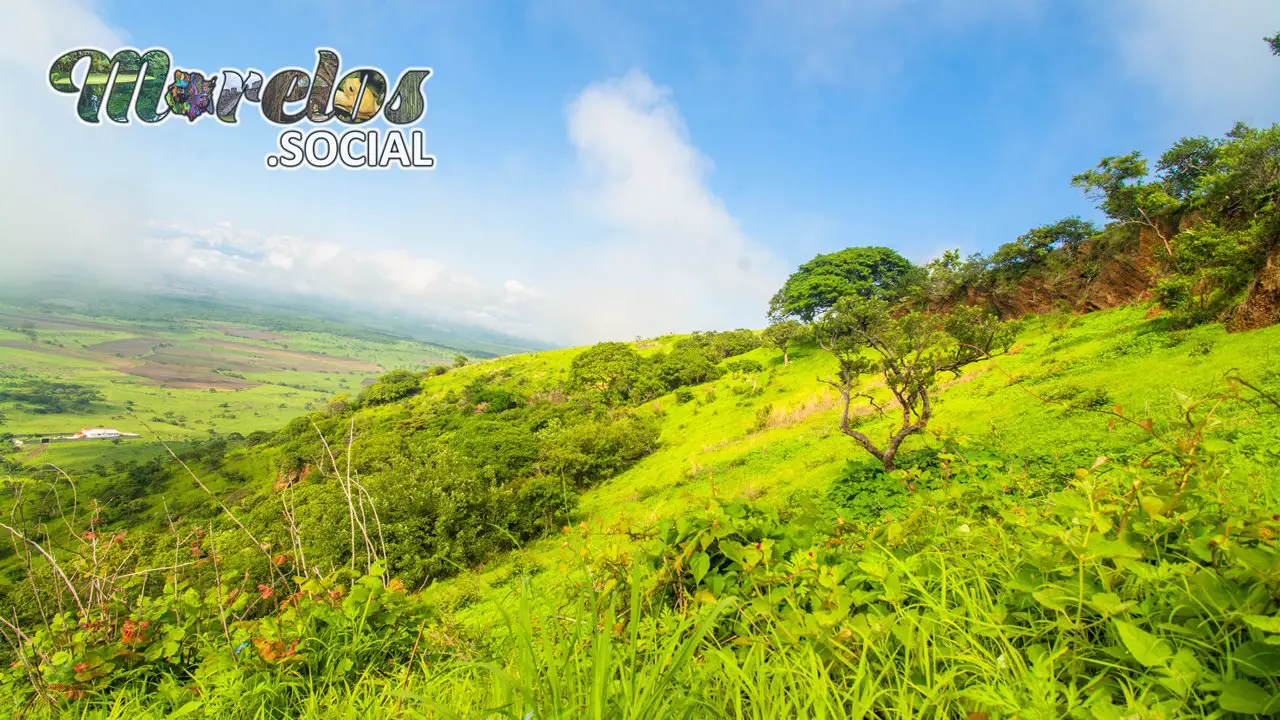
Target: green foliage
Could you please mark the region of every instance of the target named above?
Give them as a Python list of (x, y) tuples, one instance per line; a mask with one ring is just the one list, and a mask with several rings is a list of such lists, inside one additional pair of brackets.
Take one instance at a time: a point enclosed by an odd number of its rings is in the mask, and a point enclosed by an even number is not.
[(1265, 38), (1273, 54), (1280, 56), (1280, 32), (1277, 35)]
[[(130, 687), (156, 687), (160, 701), (183, 695), (172, 682), (199, 683), (202, 697), (188, 695), (173, 708), (178, 716), (199, 708), (213, 716), (236, 710), (246, 687), (273, 687), (276, 706), (263, 707), (271, 714), (285, 712), (292, 691), (343, 687), (357, 680), (370, 664), (407, 661), (415, 645), (415, 639), (431, 616), (428, 607), (406, 595), (398, 580), (386, 584), (377, 568), (347, 585), (339, 577), (297, 578), (295, 587), (283, 589), (262, 585), (255, 592), (215, 582), (178, 582), (147, 592), (139, 579), (128, 583), (129, 601), (123, 593), (80, 613), (61, 613), (33, 634), (23, 658), (43, 686), (61, 701), (110, 696)], [(3, 678), (15, 698), (30, 694), (29, 677), (19, 662)]]
[(1115, 221), (1136, 223), (1153, 228), (1158, 218), (1175, 208), (1177, 203), (1161, 183), (1147, 181), (1148, 167), (1140, 152), (1136, 151), (1127, 155), (1104, 158), (1095, 168), (1073, 177), (1072, 184), (1082, 189), (1087, 195), (1096, 200), (1100, 209)]
[(877, 521), (886, 514), (899, 512), (906, 504), (909, 495), (904, 481), (885, 472), (881, 466), (855, 462), (850, 459), (839, 477), (831, 485), (827, 494), (828, 501), (838, 509), (841, 515), (850, 519), (868, 522)]
[(741, 358), (728, 361), (723, 364), (724, 371), (728, 373), (742, 373), (746, 374), (764, 371), (764, 367), (759, 361), (749, 358)]
[(384, 404), (397, 401), (416, 394), (420, 391), (420, 377), (410, 370), (398, 369), (390, 372), (379, 378), (377, 382), (366, 388), (357, 399), (357, 403), (370, 406)]
[(956, 367), (979, 358), (1006, 353), (1013, 345), (1018, 327), (1015, 323), (1000, 320), (995, 314), (975, 306), (958, 306), (945, 316), (943, 323), (946, 332), (956, 344), (952, 356)]
[(1206, 224), (1180, 234), (1174, 244), (1174, 262), (1180, 271), (1157, 286), (1156, 296), (1162, 306), (1171, 311), (1179, 324), (1194, 325), (1215, 320), (1241, 301), (1256, 272), (1253, 262), (1254, 240), (1249, 231), (1231, 231), (1216, 225)]
[(653, 369), (654, 375), (663, 388), (669, 390), (681, 387), (698, 385), (718, 377), (721, 371), (717, 366), (718, 358), (708, 343), (696, 336), (677, 340), (669, 352), (657, 357)]
[(796, 320), (781, 320), (771, 324), (763, 333), (763, 337), (767, 342), (776, 347), (783, 353), (784, 365), (789, 364), (789, 348), (793, 343), (803, 340), (809, 333), (809, 329)]
[[(717, 638), (733, 638), (741, 653), (757, 642), (779, 649), (813, 643), (839, 658), (852, 647), (867, 663), (850, 666), (844, 684), (868, 683), (879, 690), (858, 712), (876, 715), (1115, 717), (1130, 715), (1211, 716), (1225, 712), (1268, 714), (1280, 709), (1280, 656), (1268, 649), (1280, 636), (1280, 605), (1271, 589), (1280, 516), (1252, 505), (1250, 489), (1234, 484), (1225, 446), (1209, 437), (1219, 425), (1210, 405), (1183, 399), (1181, 428), (1158, 439), (1166, 449), (1158, 466), (1113, 467), (1102, 457), (1062, 489), (1013, 482), (994, 465), (945, 454), (932, 476), (937, 489), (898, 498), (867, 473), (848, 472), (832, 486), (832, 495), (855, 503), (872, 522), (781, 519), (776, 511), (732, 503), (661, 525), (647, 555), (654, 569), (653, 592), (670, 605), (733, 599), (740, 612), (725, 616), (713, 632)], [(920, 692), (919, 678), (945, 677), (948, 693)], [(877, 493), (900, 510), (886, 523), (874, 501)]]
[(813, 321), (835, 305), (842, 298), (852, 295), (873, 299), (892, 301), (900, 298), (906, 294), (909, 282), (916, 279), (916, 272), (912, 264), (892, 249), (881, 247), (852, 247), (834, 253), (819, 255), (802, 265), (786, 282), (770, 301), (769, 316), (774, 322), (793, 317), (807, 323)]
[(729, 358), (748, 352), (762, 345), (761, 338), (757, 332), (749, 329), (738, 329), (729, 331), (696, 332), (689, 336), (688, 340), (703, 346), (718, 360)]
[(1014, 281), (1033, 269), (1042, 266), (1055, 252), (1067, 260), (1074, 258), (1080, 251), (1084, 244), (1098, 232), (1094, 225), (1077, 217), (1068, 217), (1053, 224), (1035, 228), (1022, 235), (1016, 241), (999, 247), (987, 261), (987, 269), (1005, 281)]
[(582, 490), (610, 477), (656, 450), (661, 428), (653, 415), (625, 413), (614, 417), (597, 418), (572, 425), (551, 427), (540, 433), (542, 449), (540, 466), (545, 472), (564, 479), (572, 488)]
[(37, 378), (25, 378), (18, 382), (10, 379), (0, 390), (0, 400), (21, 403), (31, 412), (39, 414), (60, 414), (86, 412), (93, 404), (104, 402), (104, 397), (98, 390), (73, 383), (58, 382)]
[(1157, 165), (1157, 174), (1169, 195), (1180, 201), (1186, 201), (1197, 189), (1202, 179), (1218, 171), (1221, 154), (1221, 141), (1203, 136), (1195, 136), (1181, 139), (1162, 155)]
[(638, 398), (644, 388), (648, 368), (631, 344), (620, 342), (601, 342), (577, 355), (570, 364), (567, 385), (568, 391), (584, 393), (608, 405), (619, 405)]

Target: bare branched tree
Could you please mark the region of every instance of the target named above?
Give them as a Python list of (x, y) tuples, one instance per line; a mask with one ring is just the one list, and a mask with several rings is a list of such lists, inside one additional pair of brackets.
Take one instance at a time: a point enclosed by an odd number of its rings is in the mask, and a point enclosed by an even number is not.
[[(1006, 351), (1013, 340), (1012, 327), (979, 308), (960, 308), (945, 316), (914, 312), (894, 318), (887, 302), (854, 296), (844, 299), (815, 323), (814, 334), (820, 345), (838, 361), (837, 376), (818, 379), (839, 391), (842, 401), (839, 429), (881, 462), (886, 472), (894, 471), (896, 458), (904, 439), (925, 429), (933, 415), (933, 393), (939, 373), (954, 372), (988, 354)], [(901, 423), (882, 446), (851, 424), (853, 401), (860, 399), (882, 416), (888, 412), (863, 385), (864, 376), (880, 375), (901, 413)]]

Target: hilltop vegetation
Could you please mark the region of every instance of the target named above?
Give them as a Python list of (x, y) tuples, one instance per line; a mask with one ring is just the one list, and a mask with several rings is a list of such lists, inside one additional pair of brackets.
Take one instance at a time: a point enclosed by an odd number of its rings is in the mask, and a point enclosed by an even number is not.
[(1140, 152), (1105, 158), (1096, 166), (1071, 180), (1094, 200), (1110, 221), (1103, 229), (1074, 217), (1035, 228), (989, 255), (976, 254), (962, 261), (954, 250), (931, 263), (917, 293), (920, 302), (932, 305), (963, 300), (989, 303), (1006, 313), (1041, 312), (1060, 303), (1075, 310), (1111, 307), (1146, 297), (1158, 300), (1177, 324), (1188, 326), (1206, 322), (1225, 322), (1234, 329), (1262, 328), (1280, 321), (1277, 269), (1280, 265), (1280, 210), (1276, 203), (1280, 182), (1280, 126), (1260, 129), (1239, 124), (1222, 138), (1184, 137), (1161, 155), (1153, 170)]

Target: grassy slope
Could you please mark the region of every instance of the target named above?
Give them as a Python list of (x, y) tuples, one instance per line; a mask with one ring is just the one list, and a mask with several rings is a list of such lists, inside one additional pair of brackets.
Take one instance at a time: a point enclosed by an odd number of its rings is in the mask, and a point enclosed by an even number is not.
[[(589, 570), (583, 558), (634, 552), (638, 545), (623, 532), (645, 528), (662, 518), (678, 517), (716, 498), (746, 497), (781, 504), (796, 502), (806, 493), (822, 493), (848, 458), (863, 459), (864, 453), (834, 429), (837, 411), (832, 392), (815, 379), (831, 371), (832, 361), (813, 345), (794, 350), (792, 365), (782, 368), (778, 352), (763, 347), (747, 355), (766, 366), (754, 378), (764, 389), (762, 396), (736, 395), (726, 379), (694, 389), (697, 401), (681, 404), (669, 395), (649, 404), (664, 413), (662, 448), (619, 476), (586, 493), (581, 506), (582, 527), (571, 530), (572, 537), (548, 538), (425, 590), (449, 620), (440, 631), (494, 639), (508, 632), (504, 617), (519, 607), (514, 597), (525, 571), (531, 571), (533, 592), (521, 594), (531, 618), (559, 617)], [(1092, 399), (1100, 406), (1119, 404), (1137, 413), (1150, 412), (1160, 428), (1176, 407), (1176, 391), (1199, 396), (1225, 388), (1224, 375), (1230, 368), (1276, 392), (1280, 377), (1274, 368), (1280, 351), (1280, 327), (1229, 336), (1214, 325), (1171, 337), (1139, 307), (1078, 317), (1033, 319), (1024, 327), (1013, 354), (969, 367), (962, 379), (945, 378), (933, 431), (978, 446), (999, 446), (1007, 457), (1034, 460), (1039, 472), (1067, 477), (1077, 465), (1091, 465), (1098, 454), (1121, 458), (1145, 457), (1151, 445), (1142, 432), (1123, 425), (1109, 430), (1107, 416), (1050, 407), (1027, 393)], [(481, 376), (503, 369), (508, 381), (539, 388), (562, 378), (578, 349), (504, 357), (426, 380), (426, 392), (407, 403), (426, 403)], [(1271, 504), (1280, 477), (1280, 451), (1269, 442), (1279, 428), (1249, 413), (1234, 417), (1228, 432), (1236, 467)], [(466, 669), (413, 677), (415, 697), (428, 697), (447, 706), (469, 706), (479, 701), (470, 694), (487, 685), (466, 680)], [(229, 466), (265, 483), (270, 475), (262, 456), (243, 452), (230, 458)], [(90, 464), (88, 446), (50, 448), (49, 453), (61, 463)], [(169, 501), (198, 492), (180, 479), (163, 490)], [(398, 693), (372, 684), (388, 717)], [(385, 406), (362, 412), (361, 425), (402, 408)], [(867, 417), (864, 429), (874, 436), (884, 436), (889, 422)], [(314, 717), (328, 701), (351, 706), (353, 697), (312, 699)], [(772, 405), (766, 429), (755, 430), (759, 409)], [(141, 705), (165, 702), (151, 693), (132, 698)], [(908, 443), (909, 451), (934, 441), (916, 437)], [(215, 477), (207, 478), (219, 493), (231, 491)], [(121, 705), (117, 717), (141, 714)], [(731, 676), (711, 674), (720, 683)], [(159, 495), (148, 499), (159, 509)]]
[[(1049, 318), (1035, 319), (1025, 327), (1013, 354), (973, 366), (942, 393), (932, 430), (945, 436), (1003, 448), (1010, 457), (1036, 457), (1062, 476), (1104, 454), (1115, 458), (1144, 457), (1152, 448), (1143, 432), (1123, 425), (1110, 430), (1107, 416), (1048, 407), (1026, 391), (1043, 395), (1073, 384), (1084, 394), (1100, 390), (1108, 395), (1106, 407), (1116, 403), (1132, 411), (1149, 411), (1160, 428), (1176, 408), (1176, 393), (1202, 394), (1225, 388), (1224, 373), (1234, 367), (1248, 378), (1272, 377), (1280, 354), (1280, 327), (1240, 334), (1226, 334), (1219, 325), (1203, 327), (1178, 336), (1178, 344), (1166, 348), (1160, 321), (1145, 320), (1145, 308), (1133, 307), (1068, 319), (1066, 328)], [(626, 472), (586, 494), (581, 507), (589, 547), (596, 553), (621, 553), (636, 549), (624, 533), (702, 505), (710, 498), (764, 498), (766, 502), (787, 503), (797, 491), (822, 492), (841, 471), (846, 458), (864, 459), (865, 453), (836, 430), (835, 393), (815, 379), (832, 371), (833, 362), (812, 344), (793, 351), (791, 365), (783, 369), (779, 352), (765, 347), (748, 354), (767, 367), (756, 378), (766, 386), (763, 396), (746, 399), (735, 396), (722, 381), (695, 389), (699, 401), (714, 387), (715, 402), (678, 404), (671, 395), (651, 403), (666, 413), (661, 449)], [(569, 578), (581, 573), (577, 555), (562, 538), (548, 538), (488, 567), (435, 585), (426, 592), (476, 631), (498, 626), (517, 569), (534, 569), (544, 600), (557, 603)], [(1280, 449), (1271, 448), (1267, 438), (1276, 428), (1260, 427), (1252, 416), (1241, 416), (1234, 440), (1239, 461), (1268, 496), (1280, 488)], [(461, 386), (476, 374), (504, 366), (520, 374), (547, 376), (564, 372), (576, 351), (560, 351), (496, 359), (429, 382), (439, 394)], [(769, 428), (752, 432), (758, 407), (773, 405)], [(889, 422), (870, 419), (864, 427), (874, 437), (887, 435)], [(929, 439), (909, 439), (907, 449), (922, 447)]]

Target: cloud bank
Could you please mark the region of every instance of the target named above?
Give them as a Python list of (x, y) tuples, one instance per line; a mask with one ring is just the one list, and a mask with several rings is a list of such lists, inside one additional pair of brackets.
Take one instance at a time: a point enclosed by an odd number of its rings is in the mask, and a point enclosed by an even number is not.
[[(266, 234), (240, 221), (234, 205), (206, 192), (217, 185), (192, 186), (191, 201), (226, 213), (227, 220), (208, 226), (191, 225), (181, 207), (146, 202), (154, 190), (178, 179), (155, 170), (172, 170), (172, 141), (140, 127), (84, 126), (71, 113), (73, 100), (50, 91), (45, 75), (52, 58), (71, 46), (124, 47), (130, 40), (104, 23), (91, 7), (68, 0), (19, 4), (16, 21), (5, 25), (0, 60), (12, 94), (30, 103), (28, 113), (0, 113), (0, 150), (12, 170), (0, 175), (5, 207), (0, 215), (1, 275), (9, 278), (74, 273), (102, 282), (127, 285), (193, 282), (220, 289), (239, 288), (324, 296), (369, 306), (400, 309), (528, 336), (575, 343), (672, 331), (759, 324), (768, 296), (786, 274), (774, 254), (745, 238), (733, 216), (707, 184), (713, 165), (693, 144), (671, 94), (640, 71), (586, 87), (566, 106), (567, 185), (544, 193), (560, 204), (527, 231), (514, 277), (486, 277), (486, 218), (474, 217), (474, 227), (455, 222), (446, 241), (471, 249), (448, 265), (408, 243), (377, 236), (322, 237)], [(533, 241), (539, 235), (565, 238), (559, 257), (541, 257)], [(292, 176), (259, 176), (245, 182), (279, 182)], [(240, 170), (244, 176), (267, 172), (256, 168)]]

